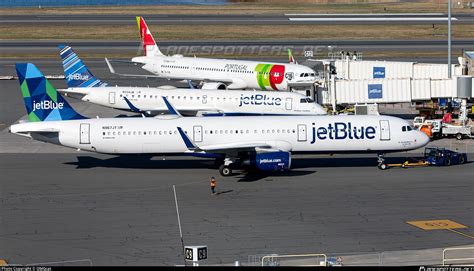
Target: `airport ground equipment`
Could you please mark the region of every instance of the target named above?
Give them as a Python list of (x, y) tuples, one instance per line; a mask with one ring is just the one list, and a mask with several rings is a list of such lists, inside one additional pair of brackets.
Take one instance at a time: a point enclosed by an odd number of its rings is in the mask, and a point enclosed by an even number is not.
[(465, 153), (457, 152), (443, 148), (431, 147), (426, 147), (424, 155), (426, 163), (427, 161), (430, 165), (439, 166), (447, 166), (466, 163), (467, 159), (467, 154)]
[(386, 164), (379, 165), (378, 167), (383, 170), (392, 167), (400, 167), (405, 168), (409, 167), (432, 166), (447, 166), (466, 163), (467, 159), (467, 154), (453, 151), (444, 148), (432, 147), (426, 147), (424, 153), (424, 158), (420, 160), (412, 159), (413, 161), (408, 160), (402, 163)]
[(465, 121), (456, 121), (453, 124), (449, 123), (443, 123), (441, 119), (425, 119), (425, 117), (415, 117), (414, 122), (413, 120), (414, 127), (423, 132), (431, 138), (437, 139), (443, 137), (452, 137), (454, 136), (457, 140), (461, 140), (465, 138), (474, 138), (472, 134), (473, 127), (472, 120), (468, 119)]

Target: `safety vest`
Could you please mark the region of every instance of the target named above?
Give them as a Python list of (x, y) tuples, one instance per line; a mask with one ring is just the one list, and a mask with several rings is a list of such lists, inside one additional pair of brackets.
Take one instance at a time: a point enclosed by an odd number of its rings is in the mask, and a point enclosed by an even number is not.
[(216, 185), (216, 181), (215, 180), (211, 180), (211, 187), (215, 187)]

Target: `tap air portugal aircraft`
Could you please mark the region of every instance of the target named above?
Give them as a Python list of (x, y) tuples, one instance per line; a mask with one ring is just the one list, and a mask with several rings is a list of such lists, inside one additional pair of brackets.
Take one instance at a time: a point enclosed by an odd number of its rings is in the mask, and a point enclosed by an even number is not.
[[(207, 89), (249, 89), (272, 90), (288, 90), (288, 83), (314, 83), (315, 79), (315, 72), (310, 68), (306, 66), (297, 64), (294, 59), (292, 64), (274, 63), (268, 62), (236, 60), (204, 58), (194, 57), (185, 57), (181, 55), (166, 56), (159, 49), (150, 31), (142, 17), (136, 17), (143, 46), (145, 56), (136, 57), (132, 58), (131, 62), (143, 64), (142, 68), (162, 78), (183, 80), (182, 79), (199, 81), (203, 82), (202, 88)], [(111, 72), (115, 73), (113, 68), (107, 60)], [(133, 75), (127, 74), (120, 74), (123, 75)]]
[(60, 54), (68, 87), (58, 91), (71, 96), (80, 96), (82, 100), (108, 107), (153, 115), (169, 112), (162, 98), (166, 97), (182, 115), (192, 116), (199, 115), (207, 116), (212, 115), (311, 115), (326, 114), (326, 110), (306, 96), (295, 92), (271, 92), (234, 90), (230, 91), (222, 90), (169, 89), (134, 87), (113, 87), (95, 77), (69, 46), (60, 45)]
[(18, 76), (28, 115), (29, 122), (10, 125), (10, 132), (42, 141), (82, 150), (110, 154), (177, 154), (213, 158), (220, 163), (220, 173), (225, 176), (231, 175), (234, 168), (241, 166), (254, 166), (263, 171), (281, 171), (291, 169), (291, 153), (330, 153), (345, 152), (378, 153), (380, 169), (386, 168), (383, 158), (384, 153), (410, 150), (425, 146), (430, 140), (424, 133), (412, 129), (407, 121), (389, 116), (359, 115), (314, 116), (261, 116), (204, 118), (200, 117), (180, 117), (179, 113), (168, 103), (171, 115), (166, 118), (100, 118), (88, 119), (76, 112), (54, 88), (33, 64), (20, 63), (16, 65)]

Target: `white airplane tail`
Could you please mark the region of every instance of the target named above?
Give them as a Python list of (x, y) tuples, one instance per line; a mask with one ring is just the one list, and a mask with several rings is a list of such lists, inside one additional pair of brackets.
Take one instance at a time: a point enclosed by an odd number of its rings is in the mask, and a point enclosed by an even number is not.
[(136, 18), (138, 27), (139, 29), (141, 40), (142, 45), (143, 43), (143, 49), (146, 57), (147, 56), (162, 56), (163, 54), (159, 49), (145, 21), (142, 16), (137, 16)]

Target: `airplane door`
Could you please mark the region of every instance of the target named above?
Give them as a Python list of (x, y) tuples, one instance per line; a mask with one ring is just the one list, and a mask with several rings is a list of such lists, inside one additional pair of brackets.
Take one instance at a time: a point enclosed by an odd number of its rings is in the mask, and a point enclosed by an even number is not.
[(307, 132), (306, 125), (304, 124), (300, 124), (298, 125), (297, 126), (297, 140), (301, 142), (303, 141), (307, 141)]
[(80, 144), (90, 144), (90, 124), (81, 123), (80, 126)]
[(202, 126), (198, 125), (194, 125), (196, 126), (193, 126), (193, 141), (196, 142), (202, 142), (203, 139), (202, 134)]
[(286, 98), (285, 106), (286, 110), (291, 110), (292, 108), (292, 98)]
[(381, 135), (380, 136), (380, 140), (390, 140), (390, 130), (389, 121), (387, 120), (380, 120), (380, 131)]
[(109, 103), (111, 104), (115, 104), (115, 92), (110, 92), (109, 95)]

